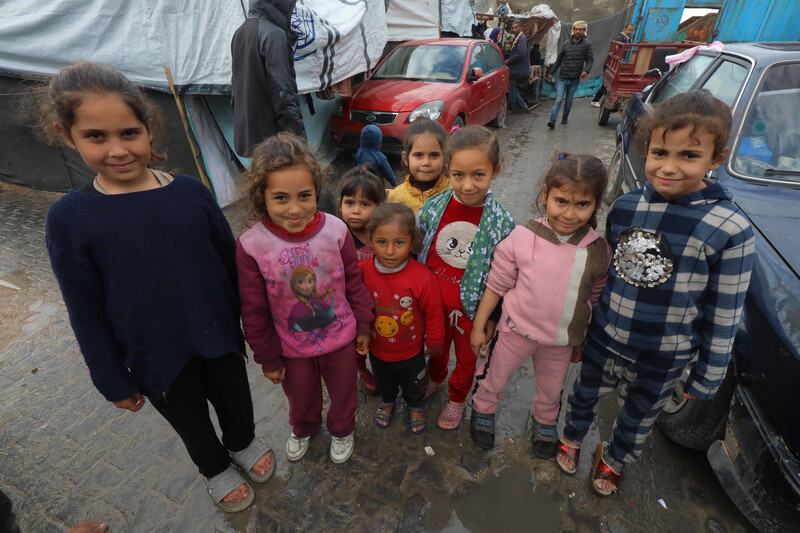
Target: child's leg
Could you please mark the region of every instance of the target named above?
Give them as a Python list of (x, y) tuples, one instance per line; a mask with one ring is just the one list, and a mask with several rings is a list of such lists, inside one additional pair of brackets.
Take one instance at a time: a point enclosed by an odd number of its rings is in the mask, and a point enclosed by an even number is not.
[(583, 352), (581, 371), (568, 398), (566, 416), (566, 423), (563, 433), (564, 437), (576, 444), (581, 443), (596, 415), (597, 404), (600, 397), (616, 388), (625, 363), (621, 358), (607, 351), (589, 336)]
[(383, 403), (395, 403), (399, 391), (396, 377), (393, 368), (394, 363), (383, 361), (379, 359), (374, 355), (370, 353), (369, 357), (378, 389), (378, 393), (381, 397)]
[(327, 427), (332, 436), (341, 438), (350, 435), (354, 431), (357, 402), (357, 390), (355, 360), (353, 356), (355, 349), (355, 343), (351, 342), (338, 350), (319, 356), (319, 367), (331, 401), (327, 416)]
[(229, 451), (240, 451), (245, 449), (255, 437), (255, 428), (252, 399), (244, 359), (240, 354), (228, 354), (219, 358), (204, 361), (203, 374), (206, 383), (208, 398), (216, 411), (222, 435), (222, 442)]
[(223, 472), (231, 463), (229, 452), (219, 440), (209, 415), (207, 393), (202, 374), (203, 359), (199, 357), (191, 360), (172, 383), (169, 393), (164, 397), (151, 400), (155, 409), (168, 421), (183, 441), (192, 460), (198, 467), (201, 474), (207, 478), (211, 478)]
[(425, 390), (428, 380), (424, 352), (421, 352), (410, 359), (398, 363), (402, 366), (397, 376), (402, 390), (404, 400), (408, 407), (416, 408), (420, 407), (424, 398)]
[(497, 405), (501, 399), (509, 378), (524, 362), (536, 348), (536, 344), (511, 331), (502, 320), (498, 325), (497, 339), (478, 369), (476, 376), (472, 399), (473, 410), (483, 414), (490, 414), (495, 413)]
[(369, 371), (366, 363), (367, 359), (367, 355), (358, 353), (356, 353), (356, 357), (357, 371), (360, 372), (367, 372)]
[(431, 382), (439, 384), (444, 382), (447, 377), (451, 345), (453, 340), (453, 336), (455, 332), (456, 320), (450, 321), (450, 313), (454, 310), (445, 306), (445, 333), (442, 352), (438, 355), (430, 357), (428, 363), (428, 377)]
[(472, 330), (472, 322), (462, 310), (458, 310), (460, 314), (446, 314), (446, 321), (455, 323), (453, 334), (453, 340), (455, 347), (456, 365), (448, 382), (449, 386), (450, 403), (457, 404), (464, 404), (472, 386), (476, 370), (477, 356), (473, 353), (470, 343), (470, 337)]
[(556, 425), (558, 417), (563, 387), (569, 366), (572, 352), (572, 346), (551, 346), (539, 345), (533, 355), (533, 366), (536, 391), (533, 402), (533, 417), (539, 424), (551, 426)]
[[(291, 358), (281, 357), (285, 370), (285, 376), (282, 386), (289, 404), (289, 422), (292, 426), (294, 435), (301, 438), (307, 437), (318, 431), (322, 422), (322, 409), (323, 405), (322, 396), (320, 362), (321, 357), (299, 358)], [(351, 365), (349, 365), (353, 382), (355, 385), (355, 359), (351, 357)]]
[(618, 471), (622, 469), (623, 464), (639, 460), (644, 443), (649, 436), (656, 418), (660, 413), (675, 387), (682, 371), (681, 367), (675, 369), (663, 371), (645, 368), (632, 362), (622, 374), (622, 384), (619, 395), (620, 410), (613, 426), (611, 439), (604, 458), (607, 464)]

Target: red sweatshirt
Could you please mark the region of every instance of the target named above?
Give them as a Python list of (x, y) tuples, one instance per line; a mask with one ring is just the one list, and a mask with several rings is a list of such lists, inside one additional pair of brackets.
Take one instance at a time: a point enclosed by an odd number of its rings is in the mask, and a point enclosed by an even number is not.
[(373, 258), (358, 263), (364, 275), (364, 281), (375, 303), (375, 318), (371, 334), (370, 350), (378, 359), (389, 362), (406, 360), (418, 354), (423, 348), (424, 343), (429, 349), (436, 350), (442, 349), (444, 338), (444, 311), (438, 283), (434, 274), (426, 267), (413, 259), (409, 258), (408, 264), (400, 271), (392, 273), (382, 273), (377, 270)]

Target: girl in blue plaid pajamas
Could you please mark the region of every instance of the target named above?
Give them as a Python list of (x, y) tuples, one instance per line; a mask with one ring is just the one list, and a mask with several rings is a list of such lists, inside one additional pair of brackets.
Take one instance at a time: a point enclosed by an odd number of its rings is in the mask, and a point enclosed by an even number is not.
[(643, 188), (624, 195), (615, 202), (608, 217), (606, 238), (614, 251), (613, 266), (589, 328), (580, 374), (568, 399), (566, 425), (557, 450), (557, 462), (564, 473), (575, 474), (581, 443), (595, 417), (598, 398), (620, 385), (620, 408), (609, 442), (598, 444), (589, 481), (594, 491), (606, 497), (617, 489), (623, 464), (638, 460), (652, 425), (675, 386), (685, 366), (698, 354), (697, 363), (689, 374), (685, 396), (692, 401), (713, 398), (727, 369), (752, 269), (754, 240), (752, 228), (723, 185), (707, 181), (708, 174), (723, 163), (728, 153), (727, 142), (731, 125), (729, 106), (706, 93), (692, 92), (678, 95), (658, 105), (653, 115), (642, 120), (637, 133), (639, 144), (646, 155), (645, 173), (648, 181)]

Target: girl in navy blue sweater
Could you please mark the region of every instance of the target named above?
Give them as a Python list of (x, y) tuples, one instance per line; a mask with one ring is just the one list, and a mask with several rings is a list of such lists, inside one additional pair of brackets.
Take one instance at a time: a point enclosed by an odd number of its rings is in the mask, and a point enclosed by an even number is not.
[[(62, 142), (76, 151), (98, 175), (81, 189), (69, 192), (52, 205), (47, 215), (46, 240), (52, 267), (61, 289), (78, 342), (96, 388), (117, 407), (137, 413), (148, 399), (180, 435), (193, 461), (206, 478), (213, 501), (224, 511), (235, 512), (248, 507), (255, 496), (233, 464), (255, 482), (265, 482), (276, 469), (272, 452), (255, 438), (253, 408), (245, 367), (245, 349), (239, 321), (235, 243), (230, 227), (208, 189), (192, 177), (171, 174), (150, 168), (150, 162), (164, 159), (152, 146), (160, 130), (156, 109), (123, 74), (103, 64), (81, 63), (63, 69), (32, 95), (42, 119), (42, 132), (49, 141)], [(209, 418), (208, 401), (215, 407), (223, 434), (221, 443)]]

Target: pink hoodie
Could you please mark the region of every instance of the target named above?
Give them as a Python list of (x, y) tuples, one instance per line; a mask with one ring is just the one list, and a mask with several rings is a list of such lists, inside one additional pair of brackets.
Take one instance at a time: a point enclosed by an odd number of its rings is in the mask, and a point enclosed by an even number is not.
[(503, 318), (514, 332), (530, 340), (551, 346), (574, 346), (582, 344), (592, 313), (592, 309), (598, 300), (607, 279), (611, 257), (611, 249), (604, 239), (587, 225), (581, 228), (566, 242), (560, 242), (555, 232), (547, 226), (546, 219), (542, 218), (517, 227), (496, 247), (486, 286), (503, 297)]

